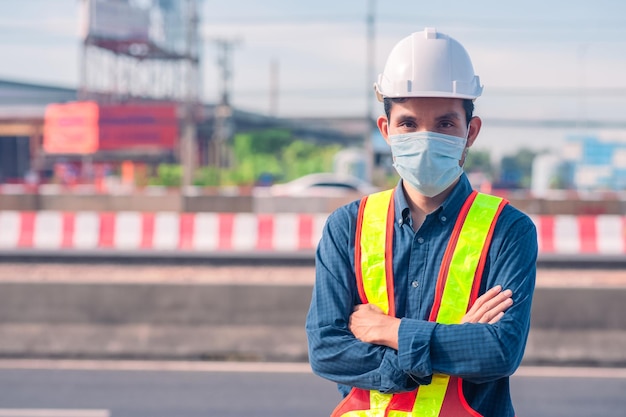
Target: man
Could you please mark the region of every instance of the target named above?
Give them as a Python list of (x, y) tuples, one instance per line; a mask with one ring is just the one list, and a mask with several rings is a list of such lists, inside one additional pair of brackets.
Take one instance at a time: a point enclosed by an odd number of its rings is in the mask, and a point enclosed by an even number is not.
[(334, 411), (332, 417), (418, 416), (515, 416), (509, 392), (509, 377), (521, 363), (529, 328), (531, 301), (534, 288), (537, 248), (536, 229), (529, 218), (499, 198), (474, 192), (462, 168), (468, 149), (475, 143), (482, 121), (473, 115), (473, 101), (483, 92), (467, 52), (455, 39), (429, 28), (401, 40), (393, 49), (375, 87), (378, 99), (384, 102), (385, 114), (376, 121), (381, 133), (391, 148), (395, 167), (401, 178), (396, 188), (341, 207), (329, 216), (316, 254), (316, 280), (306, 325), (310, 362), (314, 373), (337, 383), (344, 399)]

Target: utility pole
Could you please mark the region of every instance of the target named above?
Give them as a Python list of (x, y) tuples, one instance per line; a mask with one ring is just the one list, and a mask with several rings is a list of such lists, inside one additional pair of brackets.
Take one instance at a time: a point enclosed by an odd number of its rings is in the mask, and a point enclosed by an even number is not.
[(195, 114), (195, 110), (198, 103), (197, 95), (199, 71), (198, 23), (197, 0), (187, 0), (187, 15), (188, 13), (186, 48), (187, 72), (184, 82), (185, 86), (184, 96), (182, 104), (182, 131), (180, 147), (180, 156), (183, 173), (182, 184), (183, 188), (192, 185), (193, 177), (197, 163), (196, 157), (197, 149), (197, 131)]
[(278, 113), (279, 82), (279, 64), (277, 59), (272, 59), (270, 66), (270, 96), (269, 109), (270, 115), (276, 117)]
[(221, 87), (220, 100), (216, 107), (214, 117), (214, 124), (211, 147), (213, 155), (209, 155), (209, 159), (219, 170), (227, 165), (225, 154), (225, 142), (229, 139), (233, 132), (232, 110), (230, 94), (231, 96), (232, 66), (231, 57), (234, 47), (239, 44), (239, 40), (225, 39), (214, 39), (214, 43), (218, 46), (218, 58), (217, 63), (220, 69), (221, 75)]
[(366, 31), (367, 35), (366, 50), (366, 107), (365, 123), (366, 129), (364, 136), (364, 145), (366, 157), (366, 170), (365, 174), (368, 181), (372, 181), (374, 165), (373, 134), (375, 126), (372, 116), (373, 112), (373, 96), (372, 87), (375, 80), (375, 12), (375, 0), (368, 0), (368, 7), (366, 19)]

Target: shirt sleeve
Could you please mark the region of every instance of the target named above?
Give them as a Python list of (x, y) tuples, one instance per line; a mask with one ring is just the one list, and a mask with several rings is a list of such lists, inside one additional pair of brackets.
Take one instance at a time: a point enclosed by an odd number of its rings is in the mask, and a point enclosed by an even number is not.
[[(390, 348), (361, 342), (348, 330), (348, 320), (358, 299), (354, 269), (348, 250), (353, 247), (354, 223), (350, 210), (343, 208), (333, 213), (327, 221), (316, 254), (316, 278), (306, 324), (310, 363), (313, 370), (319, 376), (343, 385), (384, 392), (399, 392), (415, 389), (418, 383), (400, 368), (397, 350)], [(421, 382), (430, 381), (429, 376)]]
[(426, 372), (441, 373), (460, 377), (470, 382), (479, 383), (487, 382), (511, 375), (518, 367), (522, 359), (530, 325), (530, 312), (536, 273), (537, 241), (536, 228), (526, 215), (514, 216), (515, 220), (505, 220), (497, 225), (487, 261), (488, 268), (483, 275), (484, 282), (483, 291), (499, 284), (505, 289), (511, 289), (513, 293), (513, 304), (505, 313), (502, 319), (494, 325), (469, 323), (454, 325), (446, 325), (406, 318), (402, 319), (399, 331), (399, 363), (401, 368), (416, 378), (424, 377)]

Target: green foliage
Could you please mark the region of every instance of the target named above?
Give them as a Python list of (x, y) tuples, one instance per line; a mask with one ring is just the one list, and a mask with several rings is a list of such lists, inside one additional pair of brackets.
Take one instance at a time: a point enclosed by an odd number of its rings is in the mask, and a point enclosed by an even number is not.
[(176, 164), (160, 164), (157, 168), (157, 176), (150, 179), (148, 183), (151, 185), (155, 185), (171, 187), (177, 187), (181, 185), (182, 181), (182, 169), (180, 165)]
[(332, 164), (334, 156), (340, 149), (338, 145), (322, 147), (312, 143), (298, 140), (292, 142), (289, 146), (285, 148), (282, 154), (282, 160), (284, 168), (284, 176), (286, 180), (294, 179), (311, 173), (328, 171), (332, 170)]
[(485, 174), (490, 177), (493, 177), (494, 172), (489, 151), (487, 150), (480, 150), (471, 148), (468, 153), (465, 161), (464, 168), (465, 172), (481, 172)]
[(234, 152), (236, 157), (242, 156), (244, 157), (250, 154), (268, 154), (279, 155), (281, 151), (292, 143), (294, 139), (290, 131), (282, 129), (268, 129), (266, 130), (236, 135), (234, 139)]
[[(197, 186), (240, 185), (254, 185), (263, 175), (282, 181), (287, 181), (310, 173), (331, 171), (334, 157), (341, 147), (337, 145), (322, 146), (295, 138), (290, 131), (282, 129), (269, 129), (261, 131), (236, 134), (230, 144), (233, 158), (232, 167), (219, 169), (215, 167), (201, 167), (195, 172), (193, 184)], [(151, 183), (157, 185), (181, 185), (182, 171), (178, 165), (160, 165), (157, 177), (151, 179)]]
[(219, 168), (213, 167), (208, 166), (199, 168), (195, 173), (193, 185), (200, 186), (216, 186), (220, 184), (220, 176), (221, 174)]

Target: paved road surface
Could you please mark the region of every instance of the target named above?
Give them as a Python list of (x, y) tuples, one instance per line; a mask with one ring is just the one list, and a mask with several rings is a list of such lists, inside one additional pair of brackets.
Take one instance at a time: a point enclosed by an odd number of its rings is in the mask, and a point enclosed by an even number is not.
[[(0, 416), (9, 417), (278, 417), (314, 417), (327, 415), (339, 399), (334, 385), (313, 375), (305, 364), (152, 362), (16, 361), (0, 361)], [(570, 368), (521, 368), (512, 379), (512, 388), (518, 417), (561, 417), (622, 416), (626, 407), (626, 369)]]

